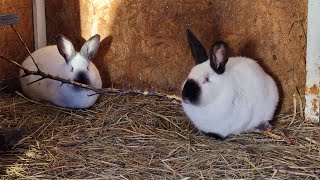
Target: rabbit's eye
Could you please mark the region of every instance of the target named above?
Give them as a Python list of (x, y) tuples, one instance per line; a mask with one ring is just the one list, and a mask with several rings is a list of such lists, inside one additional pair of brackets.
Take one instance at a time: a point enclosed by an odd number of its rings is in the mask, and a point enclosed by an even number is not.
[(89, 71), (89, 66), (87, 66), (87, 70)]
[(207, 76), (205, 76), (203, 83), (204, 84), (208, 82), (209, 82), (209, 77)]
[(74, 70), (72, 66), (71, 71), (72, 73)]

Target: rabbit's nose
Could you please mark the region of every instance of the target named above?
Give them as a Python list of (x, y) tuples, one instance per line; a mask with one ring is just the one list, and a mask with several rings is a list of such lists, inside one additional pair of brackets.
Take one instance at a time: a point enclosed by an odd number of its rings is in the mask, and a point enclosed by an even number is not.
[(78, 72), (73, 80), (80, 83), (87, 85), (90, 85), (90, 80), (86, 72), (81, 71), (79, 72)]
[(190, 104), (196, 104), (198, 103), (200, 99), (201, 89), (197, 82), (195, 80), (191, 79), (187, 80), (183, 88), (182, 93), (182, 98), (185, 103)]

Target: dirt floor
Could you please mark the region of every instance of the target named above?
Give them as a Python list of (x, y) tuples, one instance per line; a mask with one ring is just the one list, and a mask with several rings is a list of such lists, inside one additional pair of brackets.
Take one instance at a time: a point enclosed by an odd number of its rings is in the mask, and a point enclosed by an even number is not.
[[(3, 179), (12, 179), (21, 178), (26, 179), (63, 178), (132, 179), (204, 179), (215, 178), (276, 179), (320, 179), (320, 126), (302, 121), (299, 115), (281, 115), (277, 116), (277, 121), (273, 128), (273, 133), (279, 135), (282, 139), (277, 139), (261, 134), (248, 133), (229, 137), (224, 141), (220, 141), (204, 136), (195, 129), (185, 116), (179, 103), (174, 101), (156, 97), (149, 97), (134, 95), (102, 95), (97, 104), (91, 110), (69, 110), (31, 101), (18, 94), (10, 94), (0, 93), (0, 127), (20, 127), (23, 133), (23, 138), (15, 148), (5, 151), (0, 151), (0, 173)], [(289, 125), (293, 118), (293, 123)]]

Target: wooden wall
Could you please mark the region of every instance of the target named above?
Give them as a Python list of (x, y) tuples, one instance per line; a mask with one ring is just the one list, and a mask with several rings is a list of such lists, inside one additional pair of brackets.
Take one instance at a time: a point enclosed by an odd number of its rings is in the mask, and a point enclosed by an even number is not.
[[(32, 10), (32, 0), (0, 0), (0, 14), (12, 13), (17, 14), (20, 18), (19, 24), (15, 26), (18, 31), (32, 52), (34, 49), (33, 33)], [(22, 62), (26, 58), (28, 54), (24, 47), (10, 26), (0, 26), (0, 53), (3, 55), (19, 62)], [(3, 81), (1, 80), (14, 77), (18, 75), (18, 69), (14, 66), (1, 59), (0, 60), (0, 76), (1, 82), (0, 80), (1, 87), (4, 85), (8, 85), (10, 89), (14, 89), (18, 86), (17, 80)]]
[[(214, 40), (222, 38), (228, 42), (232, 50), (232, 55), (236, 56), (240, 55), (254, 58), (279, 80), (279, 85), (284, 93), (284, 110), (290, 109), (293, 93), (297, 87), (303, 92), (305, 80), (305, 57), (307, 5), (307, 0), (261, 0), (257, 1), (247, 0), (220, 1), (216, 0), (164, 0), (160, 1), (138, 0), (133, 1), (121, 0), (107, 0), (103, 1), (93, 0), (46, 0), (46, 6), (47, 28), (49, 44), (54, 44), (55, 35), (62, 33), (71, 39), (79, 50), (83, 42), (96, 32), (102, 36), (102, 45), (94, 61), (102, 75), (105, 87), (112, 85), (119, 88), (154, 89), (158, 91), (172, 93), (179, 93), (181, 85), (194, 63), (187, 45), (185, 29), (190, 27), (208, 49)], [(17, 5), (30, 5), (30, 1), (18, 1)], [(20, 25), (30, 30), (31, 23), (24, 22), (28, 25)], [(23, 11), (30, 17), (29, 11)], [(17, 53), (17, 57), (25, 55)], [(28, 40), (27, 33), (23, 36)]]

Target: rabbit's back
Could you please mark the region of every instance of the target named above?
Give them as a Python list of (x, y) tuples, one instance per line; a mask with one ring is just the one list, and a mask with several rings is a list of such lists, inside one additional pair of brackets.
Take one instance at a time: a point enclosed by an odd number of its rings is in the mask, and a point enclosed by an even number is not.
[(245, 124), (243, 128), (244, 131), (249, 130), (256, 127), (263, 122), (272, 120), (273, 115), (276, 107), (278, 103), (279, 99), (278, 89), (275, 82), (270, 75), (266, 73), (260, 65), (255, 61), (251, 59), (243, 57), (230, 57), (226, 68), (230, 73), (232, 77), (234, 85), (234, 92), (236, 92), (236, 98), (234, 104), (238, 106), (238, 109), (248, 110), (250, 117), (247, 121), (243, 120)]
[[(49, 79), (45, 79), (35, 82), (33, 82), (41, 78), (41, 76), (30, 75), (20, 79), (22, 89), (25, 94), (31, 98), (37, 100), (44, 100), (49, 101), (52, 97), (56, 96), (59, 86), (59, 82), (54, 80)], [(56, 46), (48, 46), (35, 51), (32, 55), (36, 63), (41, 71), (48, 74), (55, 76), (65, 77), (64, 73), (61, 73), (61, 67), (62, 69), (65, 62), (64, 58), (60, 55)], [(21, 65), (31, 71), (37, 71), (36, 66), (29, 55)], [(24, 70), (20, 70), (20, 76), (24, 74)]]
[[(40, 70), (49, 74), (54, 75), (58, 75), (58, 69), (65, 64), (65, 60), (61, 55), (58, 50), (57, 46), (53, 45), (55, 46), (47, 46), (40, 49), (32, 53), (32, 56), (36, 62)], [(23, 66), (29, 69), (29, 70), (36, 71), (37, 69), (31, 57), (29, 55), (23, 63), (22, 62), (22, 66)]]

